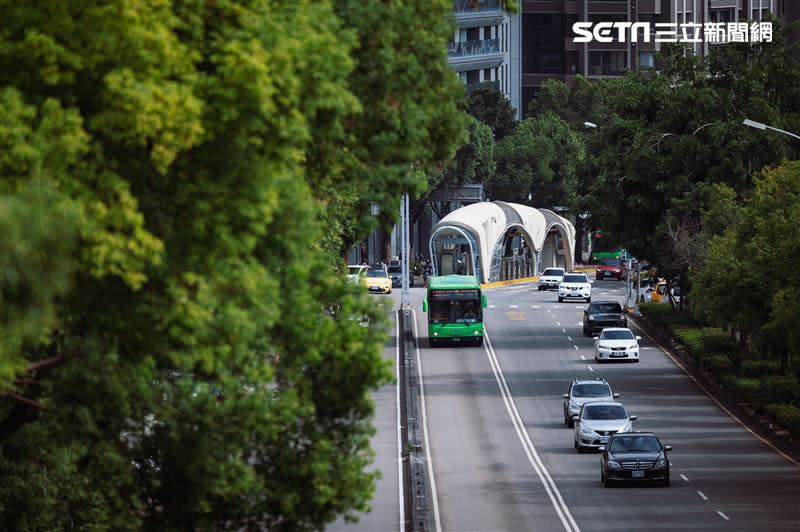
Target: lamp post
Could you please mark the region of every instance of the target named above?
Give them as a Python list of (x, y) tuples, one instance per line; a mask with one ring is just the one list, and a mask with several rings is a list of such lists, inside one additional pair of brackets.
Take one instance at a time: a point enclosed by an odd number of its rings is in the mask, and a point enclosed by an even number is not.
[(591, 216), (591, 213), (587, 212), (578, 213), (579, 225), (578, 239), (576, 238), (575, 254), (574, 259), (574, 263), (583, 263), (582, 256), (583, 241), (585, 240), (586, 231), (588, 220)]
[(748, 119), (744, 119), (743, 124), (750, 127), (761, 130), (770, 130), (778, 132), (792, 137), (800, 141), (800, 136), (796, 134), (783, 130), (758, 122)]

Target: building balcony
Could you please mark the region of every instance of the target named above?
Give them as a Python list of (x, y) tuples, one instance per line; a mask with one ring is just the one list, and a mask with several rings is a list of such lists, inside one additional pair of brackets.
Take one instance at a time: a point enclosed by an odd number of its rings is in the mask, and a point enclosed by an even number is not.
[(453, 10), (457, 26), (460, 28), (471, 27), (495, 25), (501, 24), (504, 20), (506, 15), (502, 8), (499, 0), (453, 0)]
[(458, 42), (452, 42), (448, 44), (448, 57), (452, 58), (457, 57), (471, 56), (500, 53), (499, 39), (493, 39), (474, 40)]
[(453, 0), (453, 11), (458, 14), (463, 13), (469, 13), (493, 11), (501, 11), (500, 0)]
[(468, 94), (472, 93), (476, 89), (484, 87), (489, 87), (499, 91), (500, 89), (500, 81), (482, 81), (484, 82), (470, 83), (466, 83), (465, 85), (467, 93)]
[(499, 39), (484, 39), (449, 43), (448, 48), (448, 60), (451, 66), (458, 72), (477, 69), (494, 68), (501, 65), (504, 59), (504, 53), (500, 51), (500, 46)]

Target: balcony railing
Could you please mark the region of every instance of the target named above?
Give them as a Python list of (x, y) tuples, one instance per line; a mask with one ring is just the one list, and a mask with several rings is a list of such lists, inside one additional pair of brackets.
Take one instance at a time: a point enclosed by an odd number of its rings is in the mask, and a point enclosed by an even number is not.
[(499, 91), (500, 89), (500, 81), (482, 81), (484, 82), (470, 83), (465, 83), (467, 94), (471, 93), (475, 90), (479, 88), (483, 88), (487, 87), (492, 88)]
[(479, 12), (484, 11), (501, 11), (500, 0), (453, 0), (453, 9), (455, 13)]
[(495, 53), (499, 53), (499, 39), (490, 39), (476, 40), (457, 42), (452, 42), (448, 44), (448, 57), (461, 57)]

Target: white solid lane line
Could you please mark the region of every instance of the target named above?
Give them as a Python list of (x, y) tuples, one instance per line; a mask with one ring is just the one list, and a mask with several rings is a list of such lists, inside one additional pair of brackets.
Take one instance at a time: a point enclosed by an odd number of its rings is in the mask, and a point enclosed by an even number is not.
[(697, 494), (705, 501), (709, 500), (708, 499), (708, 497), (701, 491), (697, 491)]
[(717, 511), (718, 515), (724, 519), (725, 521), (730, 520), (730, 519), (725, 513), (721, 511)]
[(680, 476), (684, 481), (689, 482), (689, 480), (685, 475), (681, 474)]
[(510, 416), (516, 432), (522, 444), (529, 461), (533, 467), (544, 487), (564, 527), (567, 532), (581, 532), (562, 497), (555, 483), (540, 458), (529, 436), (519, 413), (517, 409), (488, 335), (488, 331), (484, 330), (484, 347), (502, 396), (506, 409)]
[(415, 343), (415, 350), (417, 365), (420, 393), (422, 424), (426, 456), (433, 503), (433, 507), (435, 530), (441, 532), (442, 528), (439, 511), (438, 498), (433, 470), (432, 460), (428, 434), (423, 377), (422, 373), (420, 352), (418, 342), (419, 337), (417, 328), (416, 315), (415, 310), (412, 309), (412, 313)]
[(400, 399), (400, 377), (399, 373), (400, 351), (399, 344), (400, 346), (399, 320), (399, 309), (396, 318), (396, 377), (397, 381), (396, 390), (396, 405), (397, 427), (397, 444), (399, 497), (399, 512), (400, 524), (399, 531), (404, 532), (406, 528), (405, 524), (403, 482), (402, 459), (402, 439)]

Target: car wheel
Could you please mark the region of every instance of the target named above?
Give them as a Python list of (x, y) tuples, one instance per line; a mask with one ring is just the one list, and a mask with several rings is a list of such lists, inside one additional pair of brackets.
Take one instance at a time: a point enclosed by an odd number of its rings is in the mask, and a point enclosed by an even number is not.
[(558, 297), (558, 301), (559, 303), (563, 302), (563, 298), (562, 297)]
[(566, 423), (569, 428), (574, 428), (574, 420), (571, 419), (571, 418), (567, 418), (569, 419), (566, 419)]
[(601, 483), (605, 483), (605, 474), (601, 466)]
[(667, 487), (671, 486), (670, 485), (670, 478), (668, 475), (667, 478), (662, 482), (662, 486)]
[(612, 486), (612, 481), (608, 478), (606, 477), (603, 482), (604, 486), (604, 487), (609, 488)]

